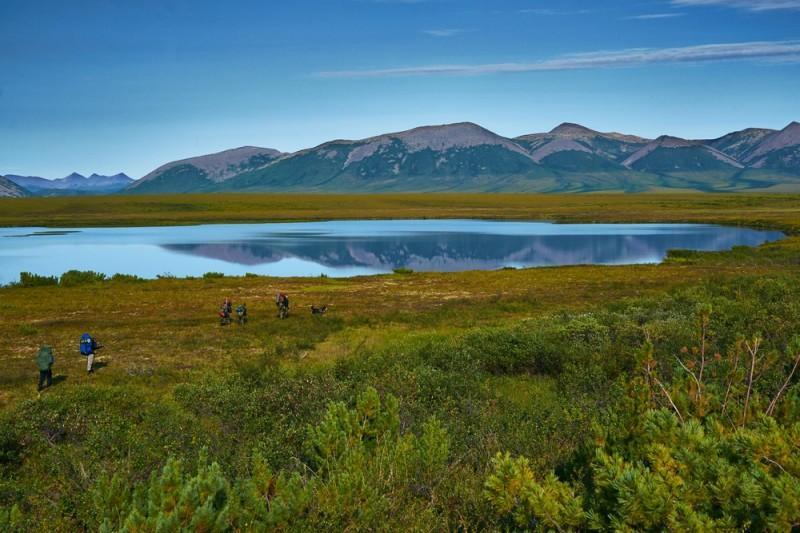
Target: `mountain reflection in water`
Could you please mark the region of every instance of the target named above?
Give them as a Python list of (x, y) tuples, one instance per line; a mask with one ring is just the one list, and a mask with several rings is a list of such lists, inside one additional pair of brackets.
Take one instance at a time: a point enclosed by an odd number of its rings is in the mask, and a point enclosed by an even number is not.
[(343, 237), (336, 234), (308, 233), (263, 235), (259, 238), (227, 242), (170, 244), (162, 246), (167, 250), (251, 266), (264, 265), (292, 258), (315, 263), (329, 268), (352, 267), (366, 267), (377, 272), (387, 272), (399, 267), (411, 268), (416, 271), (441, 271), (490, 270), (509, 266), (522, 267), (588, 264), (621, 264), (652, 263), (662, 261), (669, 249), (722, 250), (738, 245), (756, 246), (764, 242), (764, 236), (751, 230), (700, 226), (681, 226), (681, 230), (664, 233), (630, 234), (583, 234), (505, 235), (463, 232), (427, 232), (396, 235), (352, 236)]
[(16, 281), (22, 271), (45, 275), (59, 275), (68, 270), (92, 270), (110, 275), (122, 273), (151, 278), (167, 273), (177, 276), (198, 276), (210, 271), (240, 276), (248, 272), (278, 276), (348, 276), (384, 273), (400, 266), (422, 271), (490, 270), (508, 266), (519, 267), (589, 264), (623, 264), (660, 262), (670, 249), (725, 250), (738, 245), (754, 246), (782, 238), (782, 233), (708, 225), (670, 224), (564, 224), (462, 220), (391, 220), (387, 221), (339, 221), (300, 223), (244, 224), (125, 228), (86, 228), (51, 231), (46, 228), (0, 228), (0, 284)]

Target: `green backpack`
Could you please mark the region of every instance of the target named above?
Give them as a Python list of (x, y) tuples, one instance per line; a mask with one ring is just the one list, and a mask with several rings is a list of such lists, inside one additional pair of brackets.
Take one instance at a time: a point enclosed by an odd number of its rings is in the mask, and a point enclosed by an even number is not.
[(36, 360), (39, 370), (48, 370), (54, 362), (54, 358), (52, 348), (48, 346), (42, 346), (39, 350)]

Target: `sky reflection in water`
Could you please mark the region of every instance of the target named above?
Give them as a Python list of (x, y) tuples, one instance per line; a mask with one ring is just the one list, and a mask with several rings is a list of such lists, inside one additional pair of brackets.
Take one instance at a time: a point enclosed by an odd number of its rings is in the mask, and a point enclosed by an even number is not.
[(669, 249), (725, 250), (738, 245), (754, 246), (784, 237), (780, 232), (706, 225), (674, 224), (564, 224), (459, 220), (402, 220), (398, 221), (342, 221), (298, 223), (207, 225), (178, 227), (50, 229), (40, 228), (0, 228), (0, 284), (16, 281), (21, 270), (46, 275), (58, 275), (70, 269), (93, 270), (108, 274), (125, 273), (150, 278), (167, 273), (179, 276), (198, 276), (211, 270), (237, 276), (248, 272), (278, 276), (316, 276), (322, 274), (339, 277), (390, 272), (397, 267), (406, 267), (418, 271), (492, 270), (508, 266), (519, 267), (589, 264), (628, 264), (661, 262)]

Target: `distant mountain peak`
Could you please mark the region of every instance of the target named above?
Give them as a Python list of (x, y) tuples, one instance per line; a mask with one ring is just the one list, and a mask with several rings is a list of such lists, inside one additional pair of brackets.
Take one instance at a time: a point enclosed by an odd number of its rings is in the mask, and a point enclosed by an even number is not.
[(530, 158), (528, 152), (514, 142), (472, 122), (460, 122), (450, 124), (423, 126), (404, 131), (380, 135), (354, 142), (357, 146), (349, 155), (345, 167), (371, 156), (378, 151), (396, 141), (401, 142), (411, 154), (422, 150), (443, 151), (458, 149), (471, 148), (484, 145), (496, 145)]
[(480, 125), (470, 122), (459, 122), (437, 125), (428, 125), (393, 133), (379, 135), (362, 140), (361, 142), (370, 142), (383, 139), (391, 138), (414, 142), (420, 142), (424, 143), (434, 138), (443, 139), (447, 137), (456, 138), (460, 137), (463, 138), (469, 137), (478, 141), (488, 139), (503, 138)]
[[(700, 162), (699, 157), (704, 157), (710, 161), (716, 161), (730, 167), (739, 168), (743, 168), (743, 165), (733, 158), (714, 148), (699, 141), (692, 141), (685, 139), (667, 135), (662, 135), (633, 154), (623, 162), (624, 167), (633, 168), (637, 164), (658, 150), (688, 149), (692, 149), (691, 153), (698, 155), (694, 159), (690, 158), (694, 165), (701, 165), (692, 168), (698, 170), (704, 168), (705, 163)], [(681, 169), (681, 166), (676, 164), (675, 169)]]
[(565, 122), (550, 131), (551, 134), (562, 135), (596, 135), (600, 133), (596, 131), (576, 123)]
[(698, 144), (685, 139), (668, 135), (662, 135), (653, 141), (653, 143), (661, 147), (670, 148), (685, 147), (689, 147)]
[(79, 173), (75, 172), (72, 172), (72, 173), (65, 177), (64, 180), (83, 180), (87, 179), (87, 178)]
[(553, 140), (554, 137), (565, 137), (577, 140), (587, 140), (595, 138), (603, 138), (630, 144), (645, 144), (651, 141), (641, 137), (613, 132), (601, 132), (576, 123), (565, 122), (546, 133), (538, 133), (523, 135), (516, 138), (518, 140), (538, 142), (542, 140)]

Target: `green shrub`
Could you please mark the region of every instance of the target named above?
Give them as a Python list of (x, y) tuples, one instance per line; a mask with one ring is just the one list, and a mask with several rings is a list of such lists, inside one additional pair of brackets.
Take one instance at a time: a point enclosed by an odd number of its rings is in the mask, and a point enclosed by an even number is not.
[(146, 280), (136, 275), (125, 274), (119, 273), (115, 273), (110, 279), (114, 282), (120, 282), (129, 283), (138, 282), (142, 282), (146, 281)]
[[(637, 355), (638, 369), (628, 381), (622, 401), (615, 405), (608, 423), (598, 427), (596, 439), (577, 455), (566, 479), (534, 473), (523, 456), (513, 460), (509, 454), (497, 455), (485, 486), (485, 497), (499, 520), (507, 526), (538, 530), (573, 529), (645, 531), (729, 530), (790, 531), (800, 523), (800, 457), (793, 451), (800, 422), (800, 402), (795, 375), (800, 363), (800, 336), (789, 339), (781, 353), (771, 350), (761, 336), (741, 337), (723, 354), (708, 349), (714, 346), (712, 306), (700, 300), (693, 313), (697, 330), (694, 345), (680, 349), (668, 363), (656, 357), (654, 344), (649, 338)], [(784, 295), (780, 285), (755, 283), (762, 305), (777, 292)]]
[(92, 271), (85, 271), (71, 270), (62, 274), (59, 283), (63, 287), (70, 287), (101, 282), (105, 280), (106, 276), (105, 274)]
[(216, 272), (207, 272), (203, 274), (203, 279), (214, 279), (223, 278), (225, 277), (224, 273)]
[(412, 269), (405, 267), (398, 267), (393, 269), (393, 273), (395, 274), (404, 275), (411, 274), (415, 271)]
[(163, 468), (146, 483), (131, 487), (120, 474), (100, 476), (90, 489), (88, 500), (95, 520), (89, 525), (105, 531), (120, 529), (142, 531), (345, 530), (355, 528), (369, 530), (416, 530), (445, 528), (434, 509), (442, 495), (437, 490), (449, 477), (449, 436), (436, 418), (425, 422), (420, 437), (400, 431), (397, 400), (388, 395), (383, 401), (374, 389), (368, 389), (357, 397), (354, 408), (339, 402), (330, 403), (319, 424), (308, 427), (305, 447), (309, 463), (298, 471), (274, 473), (259, 452), (254, 454), (244, 474), (237, 479), (226, 474), (218, 462), (209, 463), (206, 450), (201, 451), (195, 470), (190, 468), (181, 460), (169, 458)]
[(17, 532), (22, 532), (28, 530), (25, 526), (24, 522), (24, 518), (20, 510), (19, 506), (15, 504), (9, 508), (0, 508), (0, 531), (12, 533)]
[(19, 324), (18, 328), (20, 335), (25, 336), (33, 336), (38, 334), (39, 330), (32, 325), (24, 324)]
[(28, 272), (20, 272), (20, 278), (19, 285), (23, 287), (50, 286), (58, 284), (58, 278), (54, 276), (44, 276), (35, 274)]

